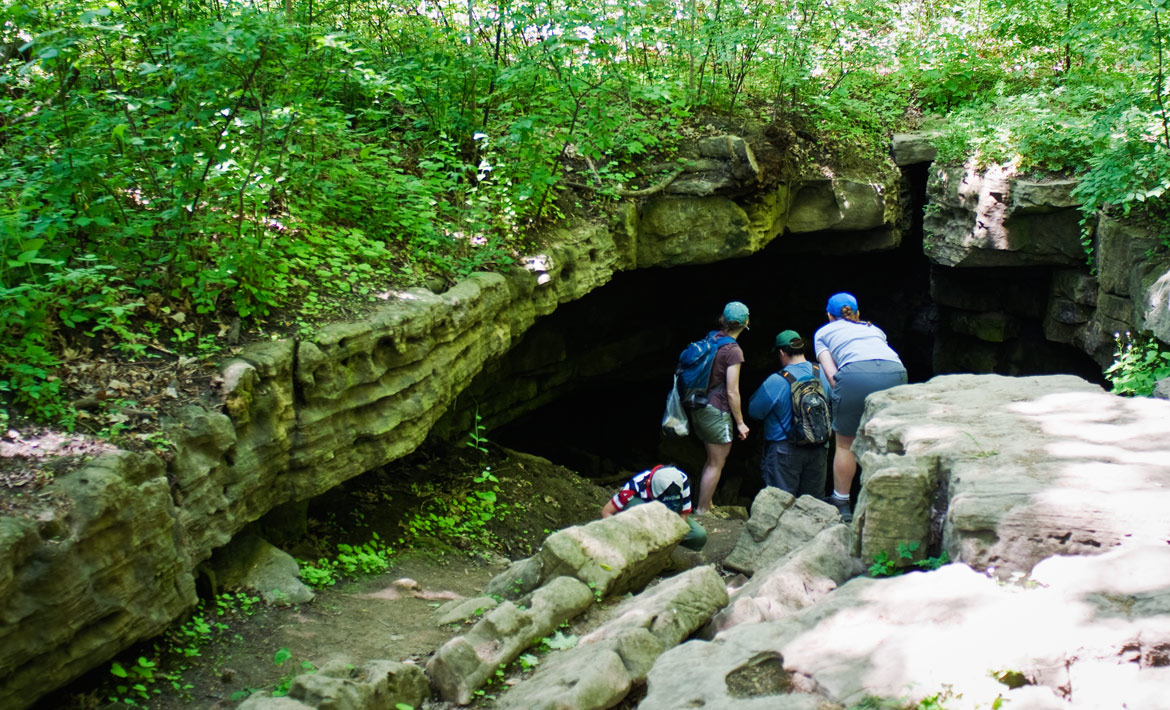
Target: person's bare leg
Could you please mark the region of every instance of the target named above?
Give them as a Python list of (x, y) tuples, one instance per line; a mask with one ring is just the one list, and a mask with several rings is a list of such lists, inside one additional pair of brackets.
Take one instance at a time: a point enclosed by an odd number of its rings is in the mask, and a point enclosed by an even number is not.
[(840, 495), (849, 496), (852, 484), (857, 468), (856, 458), (851, 449), (855, 436), (845, 436), (834, 432), (835, 442), (835, 450), (833, 462), (833, 482), (835, 492)]
[(704, 443), (707, 454), (707, 459), (702, 471), (699, 501), (696, 512), (700, 514), (706, 514), (710, 509), (714, 493), (721, 477), (722, 470), (731, 449), (732, 442), (720, 444)]

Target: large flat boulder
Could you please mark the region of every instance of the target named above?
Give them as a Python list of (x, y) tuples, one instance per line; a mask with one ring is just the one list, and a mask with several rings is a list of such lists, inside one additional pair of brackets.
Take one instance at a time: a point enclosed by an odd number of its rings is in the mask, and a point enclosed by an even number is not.
[(1170, 678), (1165, 649), (1170, 647), (1170, 548), (1164, 542), (1150, 546), (1131, 545), (1094, 557), (1056, 557), (1037, 565), (1028, 584), (1005, 585), (962, 564), (888, 579), (857, 578), (814, 605), (777, 621), (735, 626), (709, 642), (691, 641), (664, 653), (649, 674), (647, 694), (639, 710), (672, 710), (693, 707), (771, 710), (777, 708), (852, 707), (870, 695), (900, 701), (899, 707), (913, 706), (929, 697), (944, 695), (947, 707), (990, 708), (999, 697), (1004, 707), (1106, 709), (1166, 707), (1165, 687)]
[(855, 518), (859, 554), (868, 562), (881, 551), (894, 557), (899, 543), (919, 543), (916, 559), (942, 550), (977, 569), (996, 569), (998, 574), (1027, 573), (1039, 561), (1054, 554), (1094, 555), (1129, 541), (1170, 541), (1170, 519), (1163, 513), (1170, 508), (1170, 402), (1144, 398), (1124, 398), (1105, 393), (1098, 387), (1072, 376), (1008, 377), (993, 375), (939, 376), (925, 383), (894, 388), (869, 396), (854, 450), (861, 462), (863, 488)]

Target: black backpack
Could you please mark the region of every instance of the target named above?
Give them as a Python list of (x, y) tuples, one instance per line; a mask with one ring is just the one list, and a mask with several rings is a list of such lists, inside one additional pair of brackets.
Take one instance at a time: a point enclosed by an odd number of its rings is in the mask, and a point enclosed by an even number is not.
[(819, 378), (819, 367), (814, 363), (812, 378), (798, 381), (788, 370), (781, 370), (781, 374), (790, 385), (792, 401), (792, 429), (788, 440), (796, 445), (809, 446), (823, 446), (828, 440), (831, 433), (831, 422), (829, 404)]
[(679, 392), (684, 408), (691, 409), (701, 408), (708, 403), (707, 392), (709, 385), (712, 366), (719, 347), (736, 342), (731, 336), (716, 337), (718, 331), (711, 331), (704, 339), (690, 343), (680, 354), (676, 370)]

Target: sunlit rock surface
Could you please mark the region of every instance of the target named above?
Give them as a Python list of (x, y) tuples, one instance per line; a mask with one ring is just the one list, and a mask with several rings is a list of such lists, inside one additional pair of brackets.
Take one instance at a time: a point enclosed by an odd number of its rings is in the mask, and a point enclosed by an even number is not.
[(932, 262), (945, 266), (1013, 266), (1046, 264), (1059, 265), (1084, 263), (1084, 252), (1081, 242), (1080, 212), (1069, 194), (1074, 183), (1064, 180), (1038, 182), (1018, 180), (1005, 168), (996, 165), (980, 172), (960, 165), (933, 168), (927, 189), (930, 204), (924, 219), (924, 250)]
[(762, 489), (753, 500), (748, 521), (735, 547), (723, 562), (725, 568), (749, 574), (768, 566), (806, 543), (823, 530), (839, 522), (840, 515), (836, 508), (811, 496), (796, 497), (778, 488), (768, 486)]
[(600, 627), (581, 637), (576, 647), (547, 656), (532, 677), (524, 680), (500, 699), (498, 707), (516, 710), (586, 710), (612, 707), (623, 699), (634, 684), (643, 682), (658, 655), (684, 640), (727, 603), (728, 597), (721, 578), (711, 566), (702, 566), (665, 580), (626, 600), (610, 613), (610, 619)]
[(810, 540), (801, 540), (790, 552), (761, 566), (747, 583), (732, 593), (729, 605), (715, 616), (707, 634), (711, 634), (742, 624), (780, 619), (821, 600), (847, 581), (863, 572), (863, 565), (853, 555), (853, 537), (847, 525), (840, 523), (822, 530)]
[(883, 391), (867, 398), (865, 415), (854, 446), (862, 467), (863, 490), (854, 522), (862, 558), (868, 560), (883, 550), (893, 555), (899, 543), (919, 543), (915, 559), (938, 549), (980, 570), (994, 568), (999, 576), (1029, 572), (1038, 561), (1057, 554), (1094, 555), (1133, 541), (1166, 543), (1170, 534), (1170, 402), (1146, 398), (1121, 398), (1072, 376), (1014, 378), (991, 375), (953, 375)]
[(663, 710), (692, 707), (768, 710), (797, 707), (852, 706), (868, 696), (900, 699), (910, 705), (940, 693), (948, 708), (989, 708), (1001, 696), (1005, 707), (1113, 710), (1166, 707), (1165, 689), (1170, 679), (1165, 650), (1170, 647), (1170, 545), (1121, 547), (1097, 557), (1055, 557), (1036, 566), (1030, 579), (1004, 584), (960, 564), (888, 579), (855, 578), (817, 604), (781, 620), (733, 627), (710, 642), (691, 641), (663, 654), (649, 674), (647, 695), (639, 710)]

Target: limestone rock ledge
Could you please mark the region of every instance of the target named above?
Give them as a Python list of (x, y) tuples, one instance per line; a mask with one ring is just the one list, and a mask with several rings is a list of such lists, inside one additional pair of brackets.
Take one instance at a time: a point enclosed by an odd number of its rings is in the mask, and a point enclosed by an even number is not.
[(83, 470), (58, 479), (52, 487), (61, 505), (31, 518), (0, 517), (0, 708), (20, 708), (32, 703), (40, 695), (108, 659), (132, 643), (160, 634), (177, 616), (196, 602), (193, 569), (161, 460), (123, 452), (104, 457)]
[[(191, 406), (166, 425), (177, 451), (170, 465), (120, 454), (51, 484), (47, 492), (66, 502), (63, 509), (0, 519), (0, 707), (23, 708), (136, 642), (156, 635), (195, 602), (194, 569), (245, 527), (284, 503), (303, 501), (413, 451), (485, 364), (505, 353), (538, 318), (608, 282), (616, 272), (647, 267), (703, 263), (753, 253), (783, 233), (790, 212), (816, 213), (791, 195), (799, 186), (777, 186), (740, 202), (722, 196), (662, 197), (640, 207), (627, 203), (611, 220), (577, 225), (549, 236), (550, 248), (504, 274), (475, 274), (440, 295), (419, 288), (386, 295), (386, 305), (364, 321), (326, 326), (313, 337), (252, 345), (220, 367), (217, 406)], [(819, 191), (851, 195), (819, 222), (805, 218), (805, 229), (869, 229), (892, 221), (897, 202), (879, 197), (896, 194), (897, 176), (891, 165), (871, 186), (821, 185)], [(691, 218), (696, 213), (710, 214), (708, 222)]]
[(679, 708), (735, 708), (739, 710), (785, 710), (854, 707), (868, 697), (898, 699), (897, 707), (913, 707), (928, 697), (944, 695), (946, 707), (970, 709), (1001, 706), (1022, 708), (1115, 710), (1166, 707), (1165, 690), (1169, 675), (1164, 652), (1170, 642), (1170, 549), (1164, 544), (1126, 546), (1096, 557), (1055, 557), (1038, 564), (1028, 585), (1002, 584), (959, 563), (935, 571), (886, 579), (856, 578), (817, 603), (776, 621), (740, 625), (719, 634), (712, 642), (690, 641), (663, 653), (649, 673), (647, 693), (639, 710), (675, 710)]
[(1029, 573), (1038, 562), (1053, 555), (1096, 555), (1122, 544), (1142, 541), (1165, 545), (1170, 539), (1170, 521), (1163, 512), (1170, 506), (1170, 402), (1146, 398), (1122, 398), (1072, 376), (1008, 377), (993, 375), (938, 376), (926, 383), (897, 387), (869, 397), (854, 449), (861, 463), (863, 489), (853, 525), (857, 550), (866, 563), (883, 550), (894, 557), (899, 543), (919, 543), (916, 560), (944, 549), (952, 559), (1004, 577)]
[[(935, 269), (932, 276), (932, 296), (949, 309), (945, 318), (952, 333), (966, 339), (945, 345), (936, 352), (952, 354), (935, 360), (936, 371), (1018, 371), (1003, 364), (1005, 360), (1022, 360), (1019, 370), (1033, 373), (1038, 367), (1026, 361), (1031, 352), (1019, 339), (1022, 322), (1039, 319), (1045, 340), (1076, 346), (1104, 367), (1113, 361), (1115, 333), (1146, 330), (1163, 342), (1170, 342), (1170, 254), (1159, 233), (1131, 220), (1100, 213), (1090, 220), (1092, 269), (1084, 245), (1079, 201), (1073, 196), (1077, 180), (1054, 176), (1035, 180), (1022, 178), (1003, 165), (977, 171), (963, 166), (939, 165), (930, 167), (923, 227), (923, 252), (935, 265), (957, 269)], [(909, 134), (896, 138), (892, 148), (895, 161), (922, 162), (922, 148), (930, 143), (922, 134)], [(996, 270), (964, 267), (1033, 267), (1033, 275), (1008, 279), (1000, 289), (993, 276), (978, 277), (971, 272)]]
[(1064, 265), (1084, 263), (1084, 253), (1080, 241), (1080, 212), (1070, 194), (1076, 182), (1072, 180), (1027, 181), (1017, 178), (1003, 167), (993, 166), (982, 172), (959, 166), (945, 166), (933, 169), (927, 184), (929, 206), (924, 219), (924, 251), (933, 262), (946, 266), (1010, 266), (1052, 264)]

